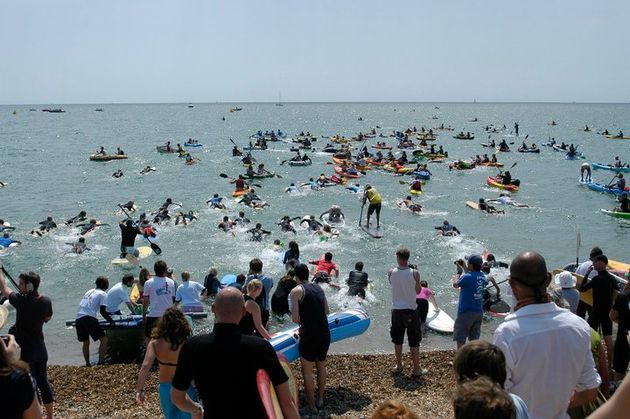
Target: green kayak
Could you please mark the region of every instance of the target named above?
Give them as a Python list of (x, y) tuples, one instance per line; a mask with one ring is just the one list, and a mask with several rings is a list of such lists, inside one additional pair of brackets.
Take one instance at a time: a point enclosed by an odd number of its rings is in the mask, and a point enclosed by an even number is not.
[(630, 213), (624, 212), (614, 211), (603, 209), (601, 209), (601, 212), (605, 214), (609, 215), (616, 218), (629, 219), (630, 219)]

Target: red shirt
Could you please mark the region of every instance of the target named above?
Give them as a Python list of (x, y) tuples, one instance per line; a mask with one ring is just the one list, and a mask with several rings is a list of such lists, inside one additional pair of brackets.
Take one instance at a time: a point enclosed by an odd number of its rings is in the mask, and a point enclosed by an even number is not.
[(338, 271), (337, 265), (336, 264), (332, 262), (328, 262), (323, 259), (319, 259), (321, 260), (310, 262), (313, 264), (317, 266), (316, 271), (317, 272), (323, 271), (330, 275), (332, 270), (334, 269), (334, 270)]

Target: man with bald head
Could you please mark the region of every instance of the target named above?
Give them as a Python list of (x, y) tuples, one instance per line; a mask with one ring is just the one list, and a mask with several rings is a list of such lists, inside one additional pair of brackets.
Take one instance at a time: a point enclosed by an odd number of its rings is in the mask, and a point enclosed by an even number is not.
[(585, 321), (567, 310), (557, 307), (550, 299), (546, 291), (552, 277), (547, 271), (545, 259), (538, 253), (530, 251), (519, 254), (511, 263), (509, 282), (516, 304), (513, 313), (507, 316), (495, 332), (495, 344), (500, 347), (506, 357), (507, 375), (505, 389), (521, 397), (527, 404), (531, 418), (570, 418), (566, 412), (569, 406), (578, 406), (596, 399), (601, 380), (595, 368), (593, 357), (590, 350), (590, 327)]
[[(267, 372), (274, 387), (285, 418), (298, 418), (298, 413), (290, 394), (288, 379), (271, 345), (262, 338), (243, 335), (239, 332), (238, 324), (245, 311), (242, 291), (232, 287), (227, 287), (218, 293), (211, 308), (216, 318), (212, 333), (194, 336), (186, 341), (181, 350), (172, 384), (172, 401), (182, 411), (191, 413), (193, 418), (227, 417), (242, 418), (267, 418), (257, 389), (256, 376), (258, 370), (263, 369)], [(186, 393), (193, 379), (204, 406), (192, 401)]]

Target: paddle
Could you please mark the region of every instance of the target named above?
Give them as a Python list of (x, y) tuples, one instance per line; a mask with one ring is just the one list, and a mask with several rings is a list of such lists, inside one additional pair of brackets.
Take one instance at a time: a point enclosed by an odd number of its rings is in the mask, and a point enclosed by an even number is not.
[(581, 235), (579, 231), (577, 232), (576, 247), (576, 265), (580, 264), (579, 263), (579, 252), (581, 245)]
[[(507, 278), (503, 280), (496, 283), (498, 285), (499, 285), (508, 281), (509, 281), (509, 278)], [(489, 289), (490, 287), (494, 287), (494, 284), (489, 284), (489, 285), (485, 287), (485, 289)]]
[(607, 185), (606, 188), (610, 188), (615, 179), (617, 178), (618, 174), (619, 173), (616, 173), (611, 180)]
[[(161, 248), (155, 243), (152, 243), (148, 238), (143, 235), (143, 236), (149, 243), (151, 248), (155, 253), (156, 255), (160, 255), (162, 252)], [(136, 228), (139, 228), (138, 224), (134, 221), (133, 220), (122, 205), (118, 204), (118, 206), (123, 212), (132, 222)]]
[(19, 290), (19, 286), (9, 273), (8, 273), (4, 267), (5, 266), (1, 266), (2, 271), (9, 279), (18, 290)]
[(359, 227), (361, 227), (362, 217), (363, 212), (366, 201), (366, 197), (364, 193), (363, 202), (361, 208), (359, 222)]

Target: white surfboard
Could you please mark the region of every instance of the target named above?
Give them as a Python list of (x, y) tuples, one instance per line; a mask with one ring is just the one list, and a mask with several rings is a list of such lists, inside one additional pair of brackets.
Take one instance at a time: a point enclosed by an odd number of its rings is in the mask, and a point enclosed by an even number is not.
[(426, 325), (431, 329), (438, 332), (445, 333), (453, 333), (454, 329), (454, 321), (444, 310), (436, 311), (435, 307), (429, 300), (429, 308), (426, 321)]

